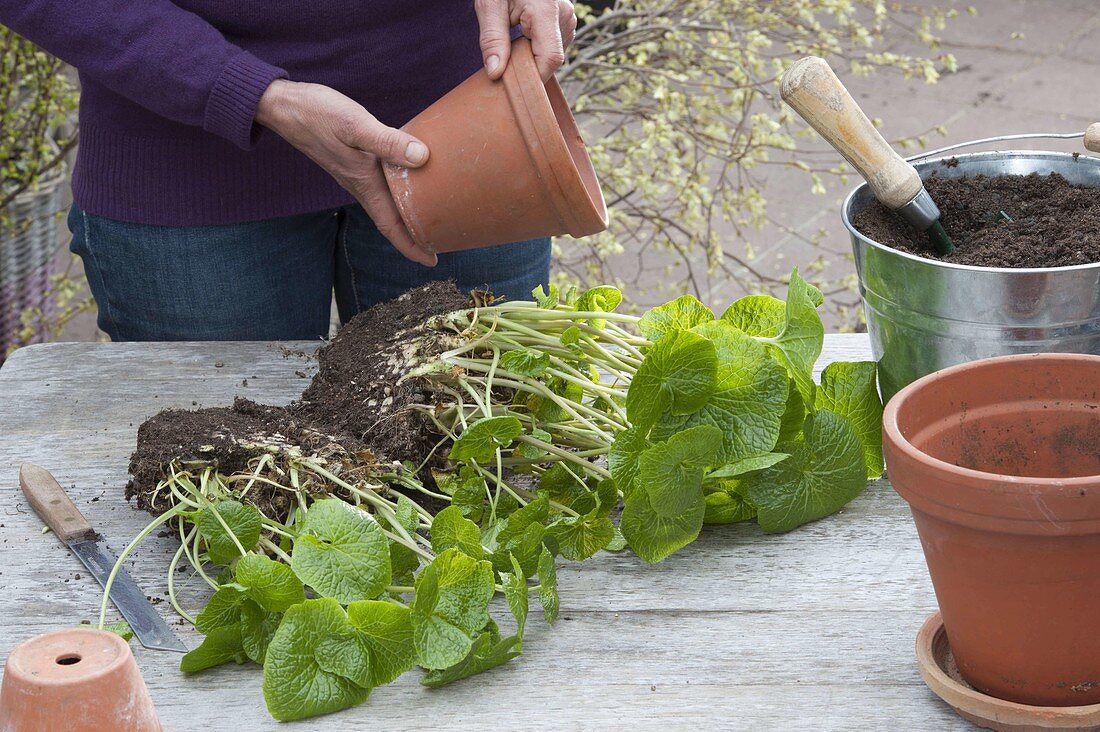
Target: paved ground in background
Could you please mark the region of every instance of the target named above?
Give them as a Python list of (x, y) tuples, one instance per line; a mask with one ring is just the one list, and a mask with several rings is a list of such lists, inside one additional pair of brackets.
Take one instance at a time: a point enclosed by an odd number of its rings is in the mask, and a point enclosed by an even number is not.
[[(882, 118), (887, 139), (918, 135), (943, 124), (948, 136), (930, 138), (931, 147), (1001, 134), (1044, 131), (1075, 132), (1100, 119), (1100, 108), (1090, 107), (1098, 98), (1100, 63), (1090, 52), (1100, 48), (1100, 4), (1092, 0), (973, 0), (958, 7), (976, 6), (979, 15), (972, 17), (962, 12), (942, 34), (944, 50), (955, 54), (960, 69), (934, 85), (900, 82), (897, 74), (881, 74), (860, 80), (842, 77), (870, 116)], [(823, 231), (822, 245), (832, 262), (823, 274), (833, 279), (855, 271), (850, 260), (848, 239), (839, 218), (839, 204), (851, 186), (828, 180), (826, 195), (812, 195), (805, 175), (778, 169), (768, 175), (766, 192), (771, 217), (784, 226), (773, 225), (751, 236), (757, 254), (753, 266), (766, 275), (783, 276), (795, 265), (814, 260), (819, 251), (805, 241)], [(718, 309), (743, 293), (734, 282), (700, 277), (701, 298)], [(665, 298), (654, 285), (670, 279), (655, 271), (636, 296), (645, 305)], [(93, 318), (84, 318), (70, 326), (65, 339), (90, 340), (98, 337)], [(1040, 140), (1036, 144), (1015, 143), (1015, 149), (1083, 150), (1079, 144)], [(922, 53), (920, 45), (912, 40), (894, 39), (887, 48), (900, 52)], [(845, 316), (832, 313), (828, 324), (835, 329), (847, 325)], [(726, 245), (731, 248), (742, 247), (731, 234)], [(706, 272), (701, 261), (695, 271)]]

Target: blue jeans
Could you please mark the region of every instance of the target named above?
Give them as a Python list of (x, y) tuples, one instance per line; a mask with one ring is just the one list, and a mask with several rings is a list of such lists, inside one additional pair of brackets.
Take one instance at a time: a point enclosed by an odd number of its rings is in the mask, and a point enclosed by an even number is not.
[(334, 291), (342, 323), (373, 304), (391, 299), (428, 281), (453, 279), (461, 289), (487, 288), (510, 299), (528, 299), (533, 288), (549, 281), (550, 239), (539, 239), (482, 249), (439, 255), (439, 264), (432, 269), (407, 260), (388, 243), (358, 204), (332, 210), (237, 225), (196, 227), (166, 227), (127, 223), (91, 215), (74, 206), (68, 217), (72, 251), (82, 258), (91, 290), (99, 309), (98, 324), (114, 341), (187, 340), (306, 340), (328, 336), (332, 295)]

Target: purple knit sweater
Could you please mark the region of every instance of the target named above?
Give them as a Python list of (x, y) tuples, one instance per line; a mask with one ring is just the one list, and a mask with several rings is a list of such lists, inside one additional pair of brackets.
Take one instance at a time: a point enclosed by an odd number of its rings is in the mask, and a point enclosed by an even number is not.
[(72, 182), (75, 202), (89, 213), (131, 222), (178, 226), (229, 224), (315, 211), (351, 203), (353, 198), (326, 173), (275, 134), (253, 123), (258, 100), (271, 81), (280, 77), (329, 85), (358, 101), (385, 124), (400, 126), (481, 66), (477, 25), (472, 0), (0, 0), (0, 22), (81, 70), (80, 143)]

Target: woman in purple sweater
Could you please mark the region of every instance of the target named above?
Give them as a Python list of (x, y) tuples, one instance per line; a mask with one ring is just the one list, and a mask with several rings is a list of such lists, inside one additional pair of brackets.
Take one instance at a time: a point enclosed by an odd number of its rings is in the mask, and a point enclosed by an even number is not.
[(539, 69), (546, 79), (562, 64), (577, 22), (568, 0), (310, 0), (0, 0), (0, 22), (77, 67), (81, 79), (80, 144), (73, 176), (72, 250), (81, 256), (99, 309), (99, 326), (115, 340), (308, 339), (326, 336), (334, 290), (341, 319), (430, 280), (452, 278), (463, 288), (484, 287), (517, 299), (548, 279), (550, 242), (542, 239), (437, 257), (413, 244), (388, 193), (380, 165), (382, 160), (414, 168), (431, 155), (423, 143), (396, 129), (480, 67), (497, 79), (508, 62), (511, 29), (518, 25), (531, 39)]

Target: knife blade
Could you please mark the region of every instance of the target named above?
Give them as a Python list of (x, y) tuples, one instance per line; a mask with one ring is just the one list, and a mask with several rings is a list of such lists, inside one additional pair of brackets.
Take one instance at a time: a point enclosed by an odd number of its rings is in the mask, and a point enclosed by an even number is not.
[[(50, 529), (62, 540), (84, 565), (101, 586), (105, 586), (117, 559), (106, 547), (104, 538), (95, 531), (49, 471), (33, 464), (25, 463), (20, 467), (20, 486), (29, 503)], [(188, 649), (170, 628), (123, 566), (116, 576), (110, 592), (110, 599), (125, 619), (144, 648), (186, 653)]]

